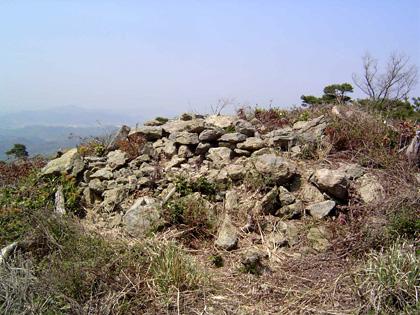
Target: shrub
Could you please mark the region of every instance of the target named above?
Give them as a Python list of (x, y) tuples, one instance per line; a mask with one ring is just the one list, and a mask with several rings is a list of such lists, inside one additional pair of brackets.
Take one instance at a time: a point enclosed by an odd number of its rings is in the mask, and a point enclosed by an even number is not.
[(126, 139), (121, 140), (116, 143), (117, 148), (121, 150), (122, 151), (127, 153), (130, 159), (133, 159), (139, 156), (144, 146), (147, 141), (146, 140), (142, 135), (138, 134), (135, 134)]
[(201, 194), (206, 196), (211, 199), (215, 197), (218, 189), (216, 184), (207, 180), (204, 176), (194, 180), (188, 179), (182, 176), (178, 176), (175, 180), (175, 184), (176, 190), (181, 196), (186, 196), (192, 193), (197, 192)]
[(388, 229), (391, 234), (395, 237), (401, 237), (410, 239), (414, 239), (419, 236), (420, 230), (420, 220), (419, 211), (418, 207), (419, 205), (418, 203), (410, 207), (405, 207), (403, 204), (402, 208), (397, 211), (393, 212), (389, 214), (389, 220)]
[(387, 249), (387, 251), (373, 252), (369, 255), (366, 264), (362, 266), (355, 276), (356, 285), (359, 289), (359, 293), (365, 302), (364, 306), (368, 312), (372, 311), (381, 314), (397, 314), (402, 313), (411, 314), (418, 313), (420, 309), (418, 290), (420, 283), (420, 274), (418, 254), (416, 254), (414, 246), (411, 246), (406, 243), (400, 243), (396, 242)]
[(266, 109), (256, 108), (254, 114), (255, 118), (259, 120), (265, 128), (264, 132), (267, 132), (287, 126), (289, 123), (289, 121), (286, 116), (287, 112), (286, 110), (282, 110), (277, 108), (272, 108)]
[(400, 140), (400, 133), (394, 128), (384, 123), (380, 116), (374, 116), (361, 112), (354, 114), (347, 118), (332, 118), (332, 121), (326, 129), (326, 133), (332, 145), (332, 153), (343, 153), (349, 158), (356, 158), (360, 164), (366, 166), (387, 168), (395, 165), (400, 158), (398, 153)]

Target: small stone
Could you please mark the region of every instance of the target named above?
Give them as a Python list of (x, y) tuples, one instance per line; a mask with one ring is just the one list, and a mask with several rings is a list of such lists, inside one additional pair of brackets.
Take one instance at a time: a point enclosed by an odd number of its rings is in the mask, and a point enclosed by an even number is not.
[(385, 196), (385, 191), (383, 187), (375, 176), (367, 174), (365, 174), (357, 181), (356, 186), (356, 190), (363, 202), (368, 203), (377, 203), (383, 200)]
[(226, 214), (221, 226), (220, 227), (218, 233), (217, 239), (215, 243), (216, 246), (223, 249), (227, 250), (231, 250), (236, 248), (237, 247), (238, 239), (238, 233), (237, 229), (232, 223), (229, 215), (227, 214)]
[(294, 203), (296, 199), (285, 187), (281, 186), (278, 188), (279, 194), (279, 199), (282, 206), (290, 205), (290, 204)]
[(227, 133), (220, 137), (219, 140), (220, 142), (235, 143), (233, 144), (245, 141), (247, 137), (243, 134), (235, 132), (236, 133)]
[(170, 140), (174, 141), (176, 143), (186, 145), (195, 145), (199, 143), (198, 136), (197, 134), (188, 132), (186, 131), (181, 131), (183, 132), (178, 132), (170, 134), (169, 139)]
[(145, 196), (147, 197), (141, 197), (135, 201), (135, 202), (128, 210), (123, 217), (123, 223), (126, 230), (130, 235), (137, 237), (143, 237), (159, 222), (160, 214), (158, 210), (158, 205), (155, 199)]
[(135, 135), (139, 135), (145, 138), (146, 140), (151, 141), (157, 140), (163, 137), (163, 132), (162, 127), (158, 126), (142, 126), (133, 129), (130, 131), (128, 136), (129, 138), (135, 136)]
[(217, 165), (222, 165), (230, 163), (232, 154), (232, 150), (228, 148), (222, 147), (218, 147), (220, 148), (210, 148), (207, 155), (207, 158)]
[(181, 145), (178, 150), (178, 156), (182, 158), (189, 158), (193, 156), (193, 154), (188, 146), (184, 145)]
[(249, 122), (245, 120), (240, 119), (235, 122), (235, 128), (236, 132), (243, 134), (244, 134), (249, 137), (253, 137), (256, 131), (255, 127)]
[(212, 146), (208, 143), (202, 143), (200, 142), (197, 146), (195, 152), (196, 155), (202, 155), (206, 154), (211, 147)]
[(126, 163), (128, 159), (127, 153), (124, 152), (120, 150), (116, 150), (108, 153), (107, 158), (107, 162), (110, 168), (114, 170), (126, 164)]
[(328, 215), (334, 208), (336, 204), (335, 203), (334, 201), (329, 200), (321, 202), (312, 204), (307, 206), (306, 209), (310, 214), (313, 218), (321, 219)]
[(108, 180), (113, 178), (113, 174), (111, 170), (107, 168), (103, 168), (90, 175), (90, 178), (97, 178), (101, 180)]
[(201, 132), (199, 136), (199, 141), (206, 142), (211, 142), (216, 141), (225, 133), (223, 129), (219, 128), (215, 128), (213, 129), (207, 129)]
[(261, 201), (261, 208), (264, 214), (274, 214), (280, 205), (278, 198), (278, 191), (277, 187), (275, 187), (263, 197)]
[(330, 243), (328, 240), (327, 236), (330, 234), (326, 232), (326, 231), (324, 227), (320, 226), (321, 227), (314, 227), (310, 229), (307, 235), (308, 240), (311, 242), (313, 248), (319, 252), (324, 251), (329, 247)]
[(348, 197), (348, 189), (349, 185), (347, 177), (344, 172), (339, 170), (320, 169), (315, 171), (311, 178), (311, 182), (315, 184), (320, 190), (325, 192), (336, 198), (344, 200)]
[(237, 144), (237, 148), (240, 149), (252, 151), (255, 151), (260, 149), (264, 147), (265, 145), (264, 139), (263, 141), (262, 139), (255, 137), (249, 137), (251, 138), (247, 138), (244, 142), (240, 143)]

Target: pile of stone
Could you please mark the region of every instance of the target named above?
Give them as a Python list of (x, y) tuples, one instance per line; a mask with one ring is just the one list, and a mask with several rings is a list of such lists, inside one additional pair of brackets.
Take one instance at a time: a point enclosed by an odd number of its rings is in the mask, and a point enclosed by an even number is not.
[[(241, 195), (239, 187), (248, 179), (255, 184), (269, 182), (270, 191), (262, 191), (254, 196), (249, 215), (275, 216), (284, 220), (294, 220), (306, 215), (321, 219), (332, 214), (338, 203), (346, 203), (351, 185), (357, 188), (362, 200), (366, 202), (379, 202), (383, 196), (383, 188), (375, 177), (367, 173), (358, 165), (343, 165), (339, 168), (313, 167), (298, 159), (304, 143), (324, 140), (324, 132), (328, 122), (323, 116), (307, 121), (300, 121), (291, 126), (277, 129), (265, 134), (260, 134), (260, 123), (256, 120), (250, 122), (234, 116), (182, 114), (178, 119), (171, 120), (159, 118), (146, 122), (143, 126), (132, 128), (123, 126), (108, 146), (106, 156), (81, 156), (76, 149), (71, 149), (58, 158), (49, 162), (43, 170), (43, 175), (64, 174), (76, 177), (83, 192), (83, 200), (87, 208), (97, 213), (109, 214), (111, 224), (124, 226), (131, 235), (143, 236), (160, 216), (160, 207), (172, 196), (174, 175), (182, 173), (192, 178), (201, 176), (218, 183), (228, 183), (231, 188), (221, 193), (217, 202), (224, 208), (215, 245), (228, 250), (238, 247), (239, 228), (229, 215), (239, 206), (243, 206), (249, 196)], [(127, 153), (118, 149), (117, 141), (133, 139), (137, 137), (145, 138), (146, 142), (140, 149), (136, 158), (130, 159)], [(289, 229), (285, 228), (279, 242), (278, 238), (274, 243), (281, 244), (293, 243)], [(230, 207), (228, 200), (234, 193), (239, 194)]]

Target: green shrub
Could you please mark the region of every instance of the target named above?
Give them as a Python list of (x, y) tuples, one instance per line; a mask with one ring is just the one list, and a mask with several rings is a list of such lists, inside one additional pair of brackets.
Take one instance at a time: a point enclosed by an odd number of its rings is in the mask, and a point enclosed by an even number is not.
[(208, 198), (212, 198), (216, 196), (217, 190), (217, 185), (214, 183), (209, 181), (204, 177), (200, 177), (195, 180), (191, 180), (181, 176), (180, 176), (175, 179), (175, 183), (176, 191), (182, 196), (186, 196), (192, 193), (197, 192), (208, 197)]
[(391, 234), (395, 237), (401, 237), (405, 238), (414, 239), (419, 236), (420, 230), (420, 217), (417, 209), (413, 207), (402, 207), (402, 208), (394, 212), (389, 215), (389, 220), (388, 229)]
[(165, 295), (169, 294), (174, 291), (182, 291), (198, 289), (201, 286), (208, 283), (209, 279), (199, 268), (195, 261), (190, 257), (178, 246), (172, 242), (166, 243), (151, 243), (146, 250), (149, 255), (150, 275), (159, 291)]

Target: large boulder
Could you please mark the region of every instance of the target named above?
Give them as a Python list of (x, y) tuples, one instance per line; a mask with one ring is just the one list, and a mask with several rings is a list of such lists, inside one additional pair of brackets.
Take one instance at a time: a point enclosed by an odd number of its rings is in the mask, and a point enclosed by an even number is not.
[(340, 170), (318, 169), (314, 173), (310, 178), (311, 182), (317, 186), (320, 190), (327, 193), (333, 197), (344, 200), (348, 197), (348, 192), (349, 184), (348, 179), (345, 172)]
[(158, 224), (160, 217), (159, 206), (155, 199), (150, 197), (144, 196), (136, 200), (123, 217), (123, 224), (127, 232), (131, 235), (137, 237), (141, 237), (146, 235), (152, 228)]
[(278, 184), (283, 184), (289, 181), (292, 177), (296, 175), (297, 173), (296, 165), (290, 161), (283, 158), (274, 154), (264, 154), (254, 157), (252, 162), (255, 168), (259, 173), (273, 180)]
[(56, 175), (63, 174), (70, 175), (76, 177), (79, 173), (83, 171), (84, 167), (84, 163), (81, 157), (76, 148), (69, 150), (60, 157), (50, 161), (41, 171), (43, 175)]

